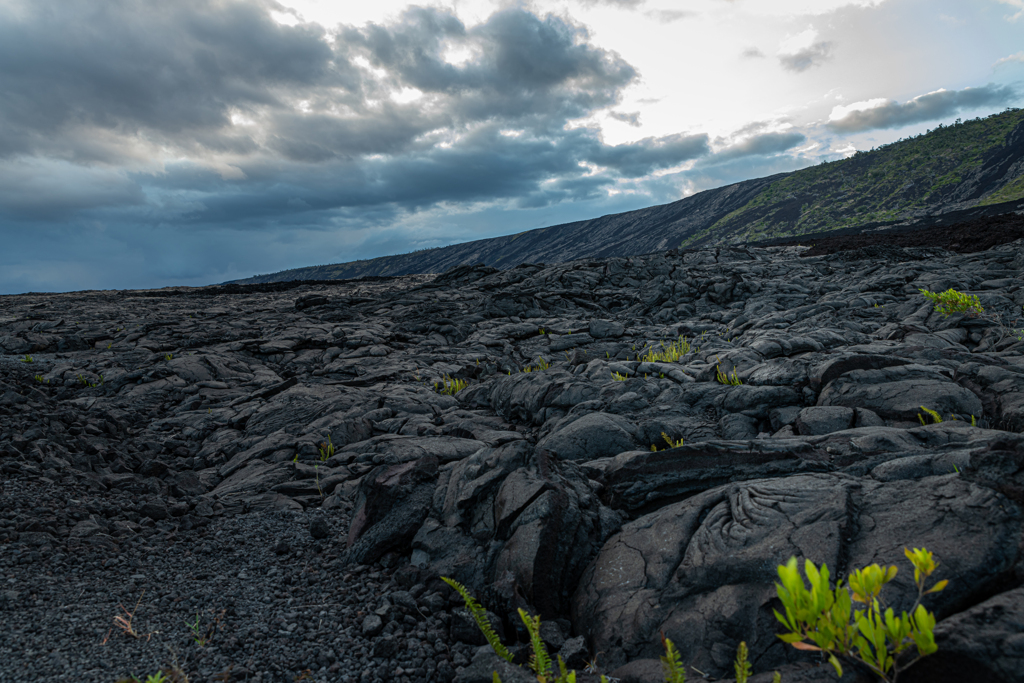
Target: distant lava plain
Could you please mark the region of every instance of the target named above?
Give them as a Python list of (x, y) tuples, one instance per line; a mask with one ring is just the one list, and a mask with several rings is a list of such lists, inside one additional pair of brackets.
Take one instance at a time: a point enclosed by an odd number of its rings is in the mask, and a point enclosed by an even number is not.
[[(513, 619), (519, 607), (542, 616), (546, 645), (582, 673), (589, 663), (621, 681), (660, 681), (661, 632), (678, 644), (690, 681), (728, 679), (738, 642), (747, 642), (756, 674), (780, 671), (786, 683), (836, 680), (831, 666), (776, 639), (775, 567), (794, 555), (827, 564), (837, 578), (873, 562), (901, 567), (885, 596), (898, 610), (913, 600), (904, 547), (933, 550), (949, 588), (924, 600), (936, 614), (939, 651), (902, 675), (904, 681), (1024, 681), (1024, 656), (1017, 645), (1024, 620), (1024, 321), (1024, 250), (1019, 215), (937, 227), (925, 245), (912, 230), (814, 239), (814, 246), (716, 246), (507, 269), (466, 264), (437, 275), (0, 297), (0, 605), (7, 627), (0, 654), (3, 681), (109, 681), (163, 670), (203, 681), (487, 682), (498, 669), (506, 681), (528, 679), (495, 658), (441, 576), (460, 580), (484, 603), (515, 653), (526, 647)], [(985, 314), (942, 316), (919, 291), (959, 290), (979, 298)]]

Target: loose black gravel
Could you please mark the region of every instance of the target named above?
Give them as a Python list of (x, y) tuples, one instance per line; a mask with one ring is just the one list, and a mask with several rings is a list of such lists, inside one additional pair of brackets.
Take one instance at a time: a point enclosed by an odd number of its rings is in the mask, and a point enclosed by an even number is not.
[[(444, 586), (409, 585), (416, 573), (397, 566), (344, 566), (341, 556), (350, 513), (339, 508), (298, 512), (252, 512), (212, 518), (206, 527), (183, 530), (180, 523), (139, 518), (139, 533), (126, 532), (115, 546), (82, 545), (75, 550), (49, 544), (2, 546), (0, 602), (5, 635), (0, 641), (0, 682), (66, 681), (108, 683), (133, 675), (143, 679), (159, 670), (184, 672), (190, 681), (338, 681), (345, 683), (448, 681), (470, 660), (476, 646), (448, 642), (449, 609), (459, 603)], [(12, 520), (29, 519), (43, 526), (69, 516), (92, 519), (105, 528), (107, 514), (142, 507), (128, 497), (99, 497), (64, 482), (16, 477), (3, 480), (1, 524), (8, 528)], [(364, 636), (364, 621), (373, 616), (380, 626)], [(115, 622), (115, 616), (130, 620), (134, 637)], [(398, 592), (409, 605), (396, 607), (389, 598)], [(134, 523), (116, 519), (111, 532)], [(398, 562), (389, 555), (383, 563)]]

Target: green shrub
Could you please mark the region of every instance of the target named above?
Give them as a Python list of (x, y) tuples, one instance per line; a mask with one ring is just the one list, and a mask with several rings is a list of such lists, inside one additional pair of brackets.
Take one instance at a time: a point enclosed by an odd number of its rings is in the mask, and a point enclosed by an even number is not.
[[(878, 599), (881, 589), (897, 575), (897, 567), (883, 568), (876, 564), (854, 571), (849, 578), (849, 588), (839, 582), (834, 590), (829, 587), (829, 574), (827, 566), (816, 567), (809, 559), (805, 561), (805, 574), (810, 584), (809, 590), (799, 574), (795, 557), (777, 568), (780, 582), (775, 585), (786, 614), (775, 611), (775, 616), (789, 632), (777, 637), (801, 650), (819, 651), (826, 655), (840, 677), (844, 674), (838, 657), (861, 662), (884, 681), (894, 683), (902, 670), (937, 650), (933, 633), (935, 618), (920, 602), (924, 595), (943, 590), (949, 581), (941, 580), (925, 591), (925, 581), (938, 567), (931, 553), (924, 548), (903, 551), (913, 565), (918, 595), (910, 615), (905, 611), (898, 617)], [(899, 655), (916, 646), (918, 656), (909, 661)], [(867, 610), (853, 610), (853, 602), (867, 604)]]
[(949, 316), (955, 313), (964, 313), (974, 318), (985, 312), (977, 295), (969, 295), (951, 288), (941, 293), (931, 292), (925, 289), (918, 289), (922, 295), (933, 302), (935, 310), (945, 317)]

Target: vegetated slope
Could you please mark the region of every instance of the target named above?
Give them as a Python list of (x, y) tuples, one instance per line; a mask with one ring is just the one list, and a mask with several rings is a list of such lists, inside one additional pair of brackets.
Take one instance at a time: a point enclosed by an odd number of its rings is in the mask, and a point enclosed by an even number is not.
[(899, 141), (868, 152), (859, 152), (851, 158), (798, 171), (776, 180), (748, 203), (690, 237), (686, 244), (737, 243), (875, 224), (884, 224), (1020, 199), (1024, 192), (1024, 110), (1009, 110), (1004, 113), (936, 129), (911, 139)]
[(750, 180), (692, 195), (672, 203), (499, 237), (406, 254), (340, 264), (300, 268), (234, 281), (241, 284), (302, 280), (320, 280), (442, 272), (459, 265), (480, 263), (504, 269), (526, 262), (559, 263), (581, 258), (640, 255), (679, 246), (694, 247), (784, 238), (836, 230), (912, 224), (927, 225), (929, 217), (965, 211), (964, 219), (1015, 210), (1024, 196), (1024, 110), (1012, 109), (996, 115), (944, 127), (842, 160), (798, 171)]

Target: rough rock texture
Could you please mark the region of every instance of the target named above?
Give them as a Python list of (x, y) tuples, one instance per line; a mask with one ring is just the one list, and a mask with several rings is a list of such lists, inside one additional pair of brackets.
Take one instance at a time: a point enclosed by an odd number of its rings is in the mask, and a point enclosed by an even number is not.
[[(906, 680), (959, 681), (979, 670), (991, 681), (1023, 681), (1024, 349), (1018, 319), (1024, 299), (1024, 240), (965, 255), (937, 248), (870, 247), (810, 257), (802, 247), (714, 249), (513, 268), (459, 267), (439, 277), (0, 297), (0, 610), (7, 628), (0, 646), (0, 681), (108, 681), (176, 661), (194, 680), (291, 681), (408, 681), (486, 681), (491, 660), (441, 575), (459, 579), (482, 600), (519, 659), (526, 655), (518, 608), (544, 616), (546, 643), (582, 669), (589, 662), (626, 680), (652, 680), (662, 630), (677, 643), (694, 680), (727, 678), (737, 643), (746, 640), (758, 675), (780, 669), (786, 681), (832, 680), (830, 670), (775, 639), (775, 567), (793, 555), (827, 563), (836, 577), (874, 561), (902, 568), (888, 595), (897, 608), (910, 600), (905, 546), (934, 550), (950, 588), (925, 600), (938, 615), (940, 654), (907, 672)], [(941, 317), (917, 291), (953, 288), (979, 295), (986, 315)], [(114, 624), (136, 607), (133, 639)]]

